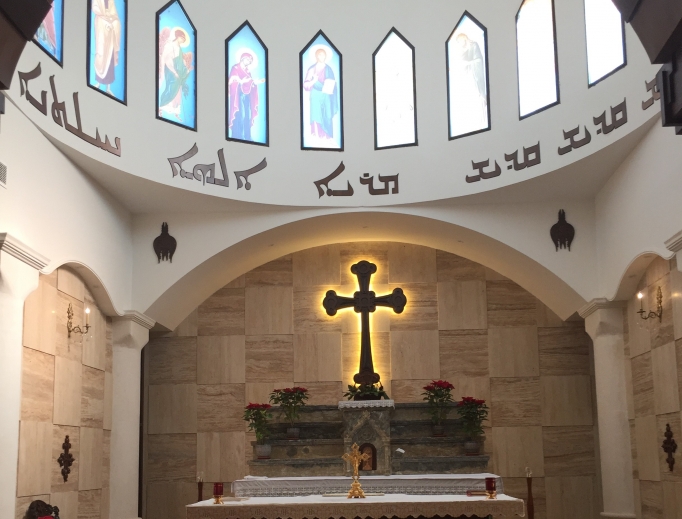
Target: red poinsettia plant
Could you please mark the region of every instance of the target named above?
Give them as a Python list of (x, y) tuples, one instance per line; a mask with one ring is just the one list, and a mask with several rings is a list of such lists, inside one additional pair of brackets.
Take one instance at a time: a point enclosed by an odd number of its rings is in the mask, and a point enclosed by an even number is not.
[(454, 387), (450, 382), (442, 380), (435, 380), (423, 387), (424, 392), (422, 393), (423, 399), (429, 404), (429, 412), (435, 425), (441, 425), (446, 418), (449, 411), (450, 405), (453, 401), (451, 393)]
[(280, 406), (284, 412), (286, 418), (293, 427), (296, 420), (298, 419), (301, 408), (306, 405), (306, 400), (309, 398), (307, 389), (302, 387), (291, 387), (293, 388), (275, 389), (270, 395), (270, 402)]
[(249, 423), (249, 430), (255, 431), (256, 440), (259, 445), (264, 444), (269, 434), (268, 420), (272, 417), (268, 410), (272, 407), (270, 404), (265, 404), (249, 403), (245, 408), (243, 419)]
[(462, 426), (466, 435), (473, 440), (480, 438), (484, 432), (482, 426), (483, 421), (487, 420), (489, 410), (485, 400), (477, 399), (470, 397), (463, 397), (457, 404), (457, 409), (462, 421)]

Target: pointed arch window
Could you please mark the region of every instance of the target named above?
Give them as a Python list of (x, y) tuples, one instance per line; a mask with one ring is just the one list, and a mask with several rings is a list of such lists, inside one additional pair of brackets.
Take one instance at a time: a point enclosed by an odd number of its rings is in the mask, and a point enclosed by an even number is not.
[(620, 13), (611, 0), (585, 0), (585, 15), (588, 73), (588, 85), (592, 86), (622, 68), (626, 65), (626, 54), (624, 24)]
[(328, 150), (343, 151), (342, 64), (342, 55), (321, 30), (320, 30), (299, 54), (300, 68), (301, 140), (301, 148), (305, 150)]
[(461, 17), (446, 43), (446, 56), (448, 99), (448, 116), (449, 138), (453, 139), (489, 130), (490, 124), (487, 37), (487, 29), (470, 14), (466, 11)]
[(54, 0), (51, 7), (43, 21), (41, 23), (34, 37), (34, 42), (52, 59), (61, 66), (63, 65), (63, 39), (64, 17), (64, 0)]
[(117, 101), (126, 104), (127, 96), (127, 0), (88, 0), (88, 28), (87, 61), (88, 86)]
[(269, 144), (268, 105), (268, 49), (247, 20), (231, 35), (226, 40), (226, 139), (236, 141), (267, 146)]
[(414, 47), (393, 27), (373, 54), (374, 94), (375, 129), (375, 149), (381, 149), (417, 145), (415, 57)]
[(156, 118), (195, 131), (197, 127), (197, 32), (187, 13), (179, 0), (172, 0), (156, 13), (157, 45)]
[(535, 114), (559, 103), (559, 90), (555, 27), (554, 6), (553, 0), (524, 0), (516, 16), (518, 85), (519, 91), (519, 113), (521, 119)]

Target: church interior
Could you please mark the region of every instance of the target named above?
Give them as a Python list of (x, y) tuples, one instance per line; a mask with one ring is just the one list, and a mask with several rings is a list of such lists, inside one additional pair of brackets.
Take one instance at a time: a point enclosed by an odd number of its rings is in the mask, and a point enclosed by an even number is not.
[(0, 517), (10, 519), (470, 519), (527, 517), (531, 519), (682, 519), (682, 268), (682, 175), (682, 4), (677, 0), (433, 0), (427, 7), (408, 0), (295, 1), (258, 5), (225, 0), (0, 0), (0, 474)]

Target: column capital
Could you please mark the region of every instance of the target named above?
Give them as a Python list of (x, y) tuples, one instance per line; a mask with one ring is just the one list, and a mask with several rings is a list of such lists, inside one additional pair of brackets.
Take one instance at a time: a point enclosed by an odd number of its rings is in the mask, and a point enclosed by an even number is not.
[(598, 298), (593, 300), (581, 308), (578, 312), (585, 320), (585, 330), (594, 342), (598, 336), (611, 335), (622, 335), (624, 331), (623, 326), (623, 309), (627, 307), (627, 301), (610, 301), (604, 298)]
[(626, 301), (611, 301), (604, 298), (595, 298), (582, 307), (578, 311), (579, 315), (585, 319), (589, 316), (595, 312), (599, 310), (612, 309), (624, 308), (628, 305)]
[(123, 316), (113, 318), (113, 327), (112, 325), (114, 347), (123, 347), (133, 349), (140, 351), (146, 345), (149, 340), (149, 330), (154, 326), (155, 321), (144, 314), (139, 312), (130, 310), (125, 312)]
[(675, 253), (679, 252), (682, 248), (682, 231), (680, 231), (664, 242), (667, 249)]
[(8, 233), (0, 233), (0, 251), (8, 254), (37, 270), (41, 270), (46, 267), (49, 262), (49, 260), (13, 236)]

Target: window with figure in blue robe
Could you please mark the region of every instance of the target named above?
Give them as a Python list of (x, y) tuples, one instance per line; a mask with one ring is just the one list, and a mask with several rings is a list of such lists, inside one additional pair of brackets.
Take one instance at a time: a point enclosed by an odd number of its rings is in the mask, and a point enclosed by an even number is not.
[(63, 29), (64, 7), (64, 0), (54, 0), (51, 7), (43, 21), (41, 23), (34, 37), (34, 42), (54, 60), (61, 66), (63, 63)]
[(375, 149), (417, 145), (417, 135), (415, 69), (414, 47), (393, 27), (373, 54), (375, 129)]
[(519, 114), (522, 119), (559, 103), (559, 94), (558, 71), (556, 55), (556, 42), (553, 0), (524, 0), (516, 16), (518, 85), (519, 91)]
[(87, 63), (88, 85), (122, 103), (126, 103), (126, 51), (127, 9), (126, 0), (88, 0), (88, 48)]
[(249, 23), (245, 21), (226, 41), (226, 113), (227, 139), (247, 143), (265, 145), (269, 145), (268, 120), (268, 57), (267, 48)]
[(197, 85), (196, 64), (197, 32), (179, 0), (174, 0), (164, 6), (157, 14), (157, 54), (158, 58), (157, 85), (157, 118), (188, 129), (197, 130)]
[(584, 0), (588, 70), (588, 83), (590, 87), (625, 66), (626, 62), (625, 35), (623, 20), (620, 13), (611, 0)]
[(302, 149), (334, 150), (338, 151), (343, 150), (342, 72), (342, 56), (321, 30), (300, 53), (301, 105), (301, 131)]
[(485, 131), (490, 129), (490, 118), (487, 49), (487, 29), (466, 11), (446, 42), (449, 138), (453, 139)]

